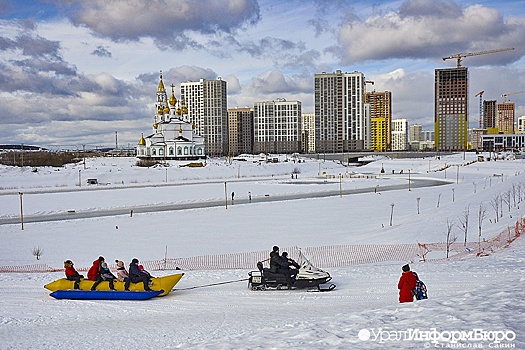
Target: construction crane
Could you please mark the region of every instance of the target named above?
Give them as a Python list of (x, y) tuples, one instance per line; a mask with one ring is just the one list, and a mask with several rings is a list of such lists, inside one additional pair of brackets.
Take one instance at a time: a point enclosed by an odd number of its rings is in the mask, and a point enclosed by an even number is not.
[(480, 55), (494, 53), (505, 51), (514, 50), (514, 48), (505, 48), (503, 49), (498, 49), (485, 51), (469, 53), (462, 53), (451, 55), (447, 57), (442, 58), (444, 61), (448, 59), (457, 59), (457, 68), (461, 67), (461, 64), (462, 58), (467, 57)]
[(478, 100), (480, 101), (479, 104), (479, 128), (482, 129), (483, 127), (483, 110), (482, 101), (482, 97), (484, 93), (483, 89), (482, 91), (478, 92), (475, 96), (475, 97), (479, 96), (480, 99)]
[(503, 94), (502, 97), (504, 97), (504, 103), (508, 102), (507, 101), (507, 96), (509, 96), (522, 93), (525, 92), (525, 91), (516, 91), (518, 92), (514, 92)]

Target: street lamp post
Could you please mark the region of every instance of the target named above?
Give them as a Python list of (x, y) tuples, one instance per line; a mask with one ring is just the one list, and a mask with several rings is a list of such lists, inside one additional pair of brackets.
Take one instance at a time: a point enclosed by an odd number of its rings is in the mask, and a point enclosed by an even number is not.
[(23, 207), (23, 202), (22, 198), (23, 194), (22, 192), (19, 192), (20, 200), (20, 212), (21, 226), (21, 230), (24, 230), (24, 224)]
[(340, 189), (340, 198), (342, 198), (342, 174), (339, 174), (340, 182), (340, 187), (339, 185)]
[(225, 207), (227, 210), (228, 206), (228, 197), (227, 186), (227, 182), (224, 182), (225, 196)]

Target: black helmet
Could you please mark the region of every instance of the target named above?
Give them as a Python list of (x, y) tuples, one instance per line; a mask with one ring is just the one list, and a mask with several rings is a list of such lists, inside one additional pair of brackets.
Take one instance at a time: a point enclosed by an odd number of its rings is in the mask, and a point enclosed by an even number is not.
[(279, 247), (277, 246), (273, 246), (273, 251), (275, 252), (279, 251)]

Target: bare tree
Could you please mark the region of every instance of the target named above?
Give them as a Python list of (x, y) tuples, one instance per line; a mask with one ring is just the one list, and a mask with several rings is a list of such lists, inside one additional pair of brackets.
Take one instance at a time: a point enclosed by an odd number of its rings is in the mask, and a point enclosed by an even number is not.
[(507, 190), (509, 191), (504, 192), (502, 196), (502, 200), (507, 206), (509, 213), (511, 210), (512, 201), (511, 203), (512, 196), (512, 190)]
[(480, 242), (481, 244), (482, 228), (482, 224), (484, 220), (486, 217), (486, 208), (483, 203), (480, 203), (479, 209), (478, 212), (478, 253), (482, 252), (481, 251)]
[(499, 220), (499, 214), (501, 202), (501, 195), (499, 194), (495, 194), (490, 201), (490, 205), (491, 205), (495, 212), (495, 222), (497, 223)]
[(440, 205), (441, 192), (438, 196), (437, 207), (438, 209)]
[(467, 240), (468, 227), (469, 223), (469, 219), (470, 205), (468, 205), (464, 210), (462, 214), (458, 219), (460, 223), (462, 230), (464, 233), (464, 246), (466, 246)]
[(513, 207), (516, 207), (517, 205), (517, 200), (518, 184), (514, 183), (513, 183), (510, 191), (512, 196), (513, 203)]
[(453, 222), (449, 221), (448, 217), (447, 219), (447, 223), (446, 244), (446, 257), (448, 260), (449, 256), (450, 248), (453, 243), (457, 241), (457, 236), (453, 235), (452, 234), (452, 229), (454, 226)]
[(520, 204), (522, 199), (523, 185), (522, 183), (518, 183), (517, 186), (517, 197), (518, 195), (517, 203), (517, 207), (519, 210), (519, 204)]
[(43, 256), (43, 249), (42, 249), (39, 247), (34, 247), (32, 250), (32, 255), (36, 257), (37, 260), (39, 260), (41, 256), (42, 254)]

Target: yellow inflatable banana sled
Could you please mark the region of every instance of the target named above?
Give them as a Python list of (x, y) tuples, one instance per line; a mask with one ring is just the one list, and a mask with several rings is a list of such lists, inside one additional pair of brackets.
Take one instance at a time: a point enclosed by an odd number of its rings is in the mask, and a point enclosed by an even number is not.
[[(154, 290), (162, 290), (165, 291), (157, 296), (167, 295), (179, 281), (185, 273), (179, 273), (160, 277), (152, 278), (150, 288)], [(51, 291), (74, 289), (74, 281), (67, 280), (66, 278), (62, 278), (47, 284), (43, 287)], [(90, 290), (94, 283), (94, 281), (82, 279), (79, 285), (81, 290)], [(144, 286), (142, 282), (137, 283), (131, 283), (129, 287), (130, 291), (144, 291)], [(103, 291), (110, 290), (108, 281), (103, 281), (97, 286), (97, 290)], [(115, 289), (119, 291), (124, 291), (124, 283), (115, 279), (114, 284)]]

